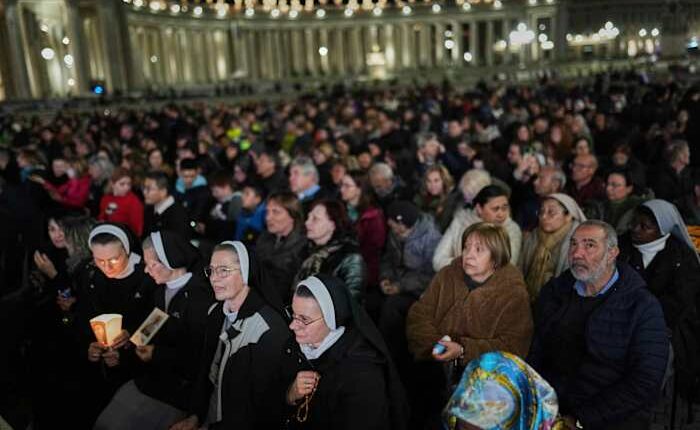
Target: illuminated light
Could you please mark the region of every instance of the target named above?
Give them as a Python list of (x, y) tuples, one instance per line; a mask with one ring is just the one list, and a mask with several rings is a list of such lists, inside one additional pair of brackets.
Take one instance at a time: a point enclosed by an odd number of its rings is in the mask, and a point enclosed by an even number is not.
[(275, 19), (279, 18), (281, 14), (280, 10), (275, 8), (271, 10), (270, 15), (273, 19)]
[(156, 63), (158, 61), (158, 57), (156, 55), (152, 55), (150, 58), (151, 63)]
[(123, 0), (123, 2), (127, 4), (131, 3), (131, 0)]
[(496, 9), (501, 9), (503, 6), (502, 2), (499, 0), (495, 0), (493, 4), (493, 7)]
[(654, 28), (651, 30), (651, 34), (654, 38), (655, 37), (659, 36), (660, 32), (658, 28)]
[(70, 77), (67, 81), (67, 85), (70, 86), (74, 86), (76, 82), (75, 83), (75, 79), (71, 78)]
[[(92, 89), (93, 93), (99, 95), (100, 95), (104, 93), (104, 87), (100, 85), (95, 85)], [(104, 112), (107, 114), (108, 110)]]
[(200, 6), (195, 6), (193, 10), (193, 14), (196, 16), (201, 16), (203, 12), (203, 8)]
[(538, 41), (541, 43), (546, 42), (548, 39), (547, 35), (543, 33), (538, 35)]
[(45, 33), (48, 33), (49, 29), (49, 28), (48, 24), (44, 23), (43, 22), (40, 26), (40, 30)]
[(517, 26), (517, 31), (521, 31), (520, 32), (526, 31), (527, 27), (524, 23), (519, 23)]
[(570, 34), (566, 34), (566, 40), (570, 42), (573, 40), (573, 36)]
[(326, 11), (323, 9), (318, 9), (316, 12), (316, 16), (321, 19), (325, 17), (326, 15)]
[(553, 4), (554, 2), (554, 0), (546, 0), (546, 3), (549, 4)]
[(506, 49), (507, 47), (507, 42), (504, 40), (498, 40), (494, 45), (494, 49), (498, 51), (502, 51)]
[(328, 55), (328, 48), (324, 46), (321, 46), (318, 50), (320, 56), (324, 57)]
[(526, 25), (523, 23), (518, 23), (517, 30), (509, 32), (509, 40), (511, 45), (519, 45), (528, 44), (532, 42), (535, 38), (535, 34), (532, 30), (528, 30)]
[(142, 7), (144, 5), (143, 0), (134, 0), (133, 5), (138, 8)]
[(299, 14), (300, 13), (296, 10), (291, 10), (289, 13), (289, 17), (290, 19), (294, 19), (298, 18)]
[(71, 67), (72, 67), (74, 63), (74, 59), (72, 55), (68, 54), (64, 56), (63, 60), (66, 66), (70, 68)]
[(538, 29), (541, 31), (545, 31), (546, 29), (546, 25), (544, 24), (539, 24)]
[(381, 8), (379, 7), (375, 7), (372, 11), (373, 15), (377, 17), (381, 16), (383, 12)]
[(412, 12), (412, 10), (410, 6), (407, 5), (402, 7), (402, 14), (408, 16), (406, 15), (410, 15)]
[(155, 12), (158, 12), (160, 9), (161, 5), (159, 2), (153, 1), (149, 4), (150, 9)]
[(53, 49), (49, 48), (45, 48), (41, 50), (41, 56), (46, 60), (51, 60), (55, 57), (55, 53)]
[(467, 3), (464, 3), (462, 6), (462, 10), (466, 12), (470, 11), (471, 9), (471, 4)]
[(611, 30), (614, 26), (612, 22), (609, 21), (605, 23), (604, 28), (607, 30)]
[(220, 19), (221, 18), (225, 17), (228, 11), (227, 10), (227, 6), (223, 4), (219, 6), (218, 7), (217, 11), (217, 15)]
[(528, 0), (528, 4), (532, 6), (537, 5), (537, 0)]
[(546, 41), (541, 43), (541, 48), (544, 50), (550, 50), (554, 48), (554, 43), (551, 41)]
[(453, 49), (455, 46), (455, 42), (452, 40), (446, 40), (444, 43), (445, 48), (449, 50)]
[(453, 35), (453, 34), (451, 30), (447, 30), (444, 32), (444, 36), (447, 38), (451, 38)]
[(181, 8), (179, 4), (172, 4), (170, 8), (171, 13), (176, 14), (180, 12)]
[(473, 59), (473, 57), (471, 53), (469, 52), (465, 52), (463, 56), (465, 62), (471, 62)]
[(601, 37), (600, 36), (598, 33), (594, 33), (591, 37), (592, 40), (597, 42), (598, 41), (599, 41)]
[(250, 18), (254, 16), (255, 12), (253, 8), (247, 8), (245, 11), (245, 16)]
[(577, 42), (582, 42), (583, 40), (583, 36), (581, 34), (577, 34), (574, 39)]
[(434, 2), (431, 9), (433, 13), (440, 13), (441, 9), (441, 6), (439, 4), (435, 3)]
[(639, 34), (640, 37), (645, 37), (647, 34), (647, 30), (643, 28), (641, 29), (640, 29), (638, 34)]
[(354, 13), (354, 11), (349, 7), (344, 10), (344, 16), (348, 18), (352, 17)]

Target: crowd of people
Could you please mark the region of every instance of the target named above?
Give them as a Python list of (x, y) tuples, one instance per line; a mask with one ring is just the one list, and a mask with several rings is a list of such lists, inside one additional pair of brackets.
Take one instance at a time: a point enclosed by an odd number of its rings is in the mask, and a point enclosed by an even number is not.
[[(85, 113), (60, 112), (50, 119), (9, 115), (0, 118), (0, 289), (7, 346), (0, 356), (0, 384), (8, 388), (0, 397), (0, 414), (11, 424), (35, 428), (154, 429), (556, 429), (634, 430), (651, 428), (653, 408), (665, 390), (692, 403), (700, 389), (700, 256), (687, 226), (700, 224), (700, 171), (691, 157), (700, 143), (700, 87), (674, 82), (651, 82), (633, 73), (608, 73), (578, 84), (546, 80), (532, 86), (477, 85), (473, 91), (458, 91), (450, 86), (400, 87), (383, 90), (333, 88), (287, 101), (181, 105), (169, 104), (157, 109), (121, 108)], [(122, 329), (110, 343), (95, 338), (90, 321), (103, 314), (121, 314)], [(168, 315), (154, 337), (133, 337), (155, 307)]]

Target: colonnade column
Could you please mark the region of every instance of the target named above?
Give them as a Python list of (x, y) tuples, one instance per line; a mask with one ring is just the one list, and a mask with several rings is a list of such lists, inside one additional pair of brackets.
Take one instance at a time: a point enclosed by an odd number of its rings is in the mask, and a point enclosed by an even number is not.
[(14, 98), (25, 99), (31, 97), (31, 92), (28, 74), (27, 73), (27, 66), (24, 55), (24, 50), (22, 46), (21, 34), (18, 9), (17, 0), (7, 0), (5, 3), (5, 16), (10, 56), (9, 56), (11, 67), (12, 85), (13, 89), (12, 94)]
[(493, 51), (495, 41), (494, 40), (494, 24), (492, 20), (488, 20), (486, 26), (486, 42), (485, 51), (486, 65), (491, 66), (494, 64)]

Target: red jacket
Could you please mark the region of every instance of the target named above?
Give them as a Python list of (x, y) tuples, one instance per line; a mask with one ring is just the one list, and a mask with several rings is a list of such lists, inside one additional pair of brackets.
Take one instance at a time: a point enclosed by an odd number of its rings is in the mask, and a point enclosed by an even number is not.
[(57, 196), (56, 200), (65, 207), (71, 209), (83, 209), (88, 201), (91, 182), (91, 177), (88, 175), (77, 178), (71, 178), (65, 183), (57, 187), (47, 182), (44, 183), (44, 187), (51, 193)]
[(355, 224), (356, 229), (360, 246), (360, 252), (367, 265), (368, 270), (367, 285), (371, 287), (378, 285), (379, 269), (380, 260), (386, 239), (387, 231), (385, 219), (381, 209), (374, 207), (370, 207), (363, 212)]
[(109, 194), (103, 196), (100, 203), (99, 220), (126, 224), (138, 237), (142, 236), (144, 220), (143, 222), (144, 212), (143, 204), (133, 192), (130, 192), (124, 196), (116, 196)]

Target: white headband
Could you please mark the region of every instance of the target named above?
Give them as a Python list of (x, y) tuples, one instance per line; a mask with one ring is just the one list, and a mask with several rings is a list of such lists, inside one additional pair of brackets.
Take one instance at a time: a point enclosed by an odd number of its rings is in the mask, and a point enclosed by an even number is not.
[(332, 299), (328, 290), (321, 280), (315, 276), (311, 276), (299, 282), (298, 286), (304, 285), (308, 288), (320, 306), (324, 319), (329, 328), (332, 330), (336, 330), (335, 312)]
[(249, 265), (249, 258), (247, 250), (245, 246), (242, 242), (238, 241), (225, 241), (220, 243), (220, 245), (228, 245), (233, 246), (238, 256), (241, 272), (244, 284), (248, 285)]
[(150, 235), (156, 254), (158, 258), (163, 265), (170, 270), (173, 270), (168, 260), (163, 243), (162, 236), (160, 232), (154, 232), (150, 234)]
[(91, 232), (88, 239), (88, 246), (92, 249), (92, 239), (97, 235), (104, 233), (106, 233), (116, 237), (122, 244), (128, 256), (130, 253), (130, 249), (128, 237), (124, 231), (118, 227), (108, 224), (104, 225), (100, 225), (94, 228)]

